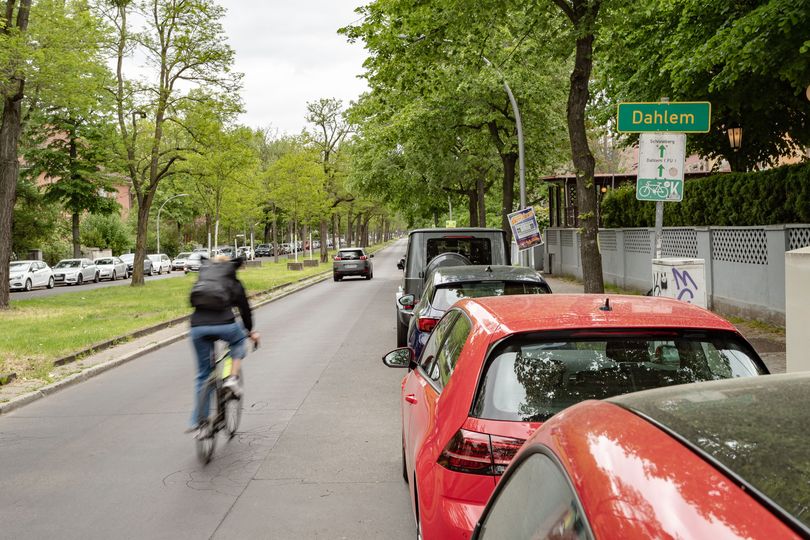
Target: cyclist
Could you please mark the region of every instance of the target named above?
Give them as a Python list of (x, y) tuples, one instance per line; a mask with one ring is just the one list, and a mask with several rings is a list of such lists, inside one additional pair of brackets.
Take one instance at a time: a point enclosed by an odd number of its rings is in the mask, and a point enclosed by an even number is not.
[[(236, 278), (236, 270), (241, 267), (245, 260), (241, 257), (233, 260), (221, 254), (201, 267), (199, 279), (191, 291), (191, 302), (195, 309), (191, 317), (191, 336), (196, 354), (198, 368), (195, 387), (195, 404), (189, 432), (194, 431), (200, 423), (201, 405), (198, 401), (200, 389), (210, 374), (212, 349), (216, 340), (228, 341), (232, 360), (232, 372), (223, 384), (235, 393), (239, 393), (238, 380), (242, 360), (245, 355), (244, 340), (248, 337), (258, 346), (260, 335), (253, 328), (252, 314), (242, 283)], [(239, 309), (242, 325), (236, 321), (233, 310), (234, 306)]]

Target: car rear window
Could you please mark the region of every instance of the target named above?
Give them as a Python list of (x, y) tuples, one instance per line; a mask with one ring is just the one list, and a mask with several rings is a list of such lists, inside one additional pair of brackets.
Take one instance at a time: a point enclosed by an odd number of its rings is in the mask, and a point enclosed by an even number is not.
[(710, 456), (759, 491), (806, 527), (810, 529), (810, 483), (807, 479), (810, 468), (810, 453), (807, 449), (808, 410), (810, 410), (810, 373), (795, 373), (740, 381), (724, 387), (717, 385), (667, 389), (659, 392), (624, 396), (614, 399), (617, 403), (640, 412), (686, 440), (699, 450)]
[(480, 297), (525, 294), (542, 294), (551, 292), (544, 283), (536, 282), (514, 281), (486, 281), (484, 282), (470, 282), (442, 285), (436, 288), (431, 303), (432, 307), (439, 310), (446, 311), (458, 300), (464, 298), (475, 298)]
[(543, 421), (567, 407), (588, 399), (602, 399), (634, 391), (700, 381), (752, 376), (768, 373), (760, 359), (748, 345), (730, 332), (690, 333), (651, 329), (598, 335), (584, 332), (574, 332), (552, 336), (540, 334), (513, 337), (497, 347), (488, 359), (473, 408), (473, 416), (486, 419), (522, 421)]
[(363, 250), (340, 250), (337, 256), (343, 259), (359, 259), (363, 254)]
[(432, 259), (441, 254), (451, 252), (461, 254), (471, 261), (471, 264), (476, 265), (492, 264), (492, 252), (490, 239), (486, 238), (454, 238), (445, 237), (441, 238), (429, 238), (426, 243), (426, 259), (425, 264), (428, 264)]
[(97, 259), (94, 264), (101, 265), (111, 265), (115, 262), (111, 259)]

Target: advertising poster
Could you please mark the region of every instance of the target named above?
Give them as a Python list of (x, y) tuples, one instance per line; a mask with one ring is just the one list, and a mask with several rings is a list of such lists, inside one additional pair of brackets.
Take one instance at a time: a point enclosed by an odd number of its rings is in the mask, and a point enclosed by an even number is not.
[(531, 207), (508, 214), (508, 216), (512, 231), (519, 250), (526, 250), (542, 243), (542, 239), (534, 209)]

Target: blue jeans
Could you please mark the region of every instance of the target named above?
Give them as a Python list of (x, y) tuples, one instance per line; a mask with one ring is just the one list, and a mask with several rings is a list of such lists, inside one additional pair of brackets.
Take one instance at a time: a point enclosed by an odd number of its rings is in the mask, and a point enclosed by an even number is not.
[(191, 425), (196, 427), (206, 416), (205, 411), (209, 411), (209, 395), (205, 396), (204, 403), (199, 402), (200, 391), (212, 370), (211, 356), (215, 342), (209, 338), (214, 338), (228, 342), (232, 359), (241, 359), (245, 358), (245, 348), (244, 341), (247, 337), (241, 324), (235, 322), (226, 324), (198, 326), (191, 327), (191, 337), (196, 352), (198, 369), (195, 384), (195, 404), (191, 419)]

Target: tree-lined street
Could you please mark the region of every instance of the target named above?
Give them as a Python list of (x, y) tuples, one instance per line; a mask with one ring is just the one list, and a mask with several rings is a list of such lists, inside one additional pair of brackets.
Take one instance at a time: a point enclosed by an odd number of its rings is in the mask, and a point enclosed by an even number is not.
[(403, 372), (384, 368), (379, 357), (394, 346), (394, 332), (391, 300), (400, 274), (395, 265), (405, 248), (402, 242), (376, 256), (375, 280), (347, 279), (339, 283), (326, 281), (263, 307), (254, 314), (264, 345), (246, 360), (245, 409), (239, 434), (227, 444), (220, 438), (213, 463), (204, 468), (196, 458), (192, 436), (183, 434), (190, 412), (195, 359), (187, 339), (13, 412), (0, 417), (0, 452), (4, 467), (0, 480), (0, 516), (6, 538), (412, 538), (413, 526), (406, 487), (401, 478), (399, 440), (399, 382)]

